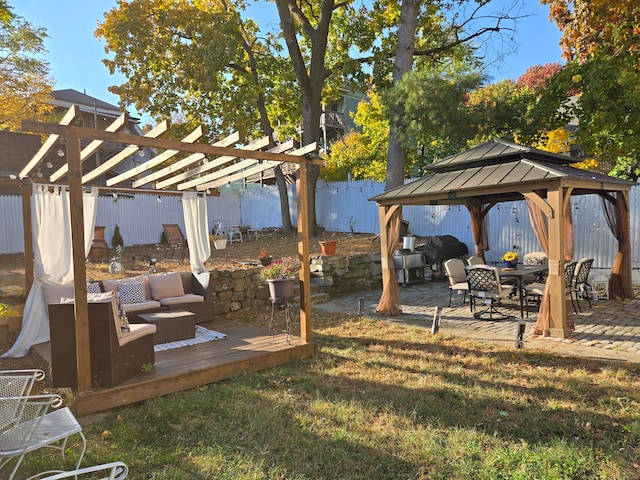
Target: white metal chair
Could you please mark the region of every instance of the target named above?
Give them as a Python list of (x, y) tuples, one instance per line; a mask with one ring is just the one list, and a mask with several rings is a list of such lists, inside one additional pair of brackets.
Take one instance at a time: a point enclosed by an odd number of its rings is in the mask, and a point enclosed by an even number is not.
[(488, 320), (512, 318), (512, 316), (499, 311), (495, 308), (494, 303), (499, 303), (500, 300), (513, 294), (513, 289), (512, 285), (502, 285), (498, 268), (485, 265), (471, 265), (466, 268), (470, 300), (471, 311), (473, 311), (476, 297), (482, 299), (487, 306), (483, 311), (474, 313), (474, 318), (479, 319)]
[(42, 381), (45, 377), (44, 371), (37, 369), (25, 369), (23, 370), (6, 370), (0, 371), (0, 397), (17, 397), (30, 395), (35, 382)]
[(240, 226), (236, 225), (232, 225), (234, 226), (229, 226), (227, 229), (227, 241), (232, 244), (234, 240), (239, 241), (243, 244), (243, 238)]
[(463, 292), (463, 304), (465, 301), (469, 286), (467, 280), (465, 266), (463, 260), (456, 258), (447, 260), (444, 264), (445, 272), (449, 282), (449, 291), (450, 293), (448, 306), (451, 307), (452, 295), (453, 291)]
[(68, 407), (59, 408), (62, 404), (62, 398), (58, 395), (34, 395), (30, 396), (8, 397), (0, 398), (0, 455), (0, 472), (13, 460), (17, 459), (14, 467), (7, 478), (6, 472), (1, 473), (2, 478), (13, 479), (26, 454), (44, 447), (53, 448), (60, 450), (63, 460), (68, 439), (73, 435), (77, 434), (81, 437), (82, 447), (76, 466), (76, 470), (80, 466), (86, 447), (86, 441), (80, 425)]
[[(123, 462), (112, 462), (104, 464), (61, 472), (49, 476), (41, 477), (40, 476), (34, 477), (40, 480), (57, 480), (69, 478), (80, 478), (84, 475), (92, 474), (105, 471), (109, 475), (105, 477), (101, 477), (102, 480), (122, 480), (126, 478), (128, 474), (128, 468)], [(91, 478), (96, 478), (92, 476)]]

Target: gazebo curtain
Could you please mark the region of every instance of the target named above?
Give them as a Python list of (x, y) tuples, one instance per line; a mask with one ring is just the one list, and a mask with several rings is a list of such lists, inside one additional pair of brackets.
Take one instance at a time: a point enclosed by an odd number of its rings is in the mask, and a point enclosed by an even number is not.
[(387, 228), (387, 241), (386, 250), (387, 256), (383, 255), (381, 259), (383, 263), (382, 268), (388, 268), (388, 274), (385, 279), (381, 297), (375, 312), (382, 313), (393, 316), (401, 313), (401, 308), (399, 298), (399, 287), (395, 272), (393, 261), (389, 262), (388, 259), (392, 259), (397, 245), (400, 233), (400, 227), (402, 218), (401, 209), (397, 209), (391, 216), (386, 226), (382, 225), (382, 228)]
[[(543, 250), (548, 256), (549, 252), (548, 219), (542, 210), (535, 202), (528, 198), (526, 198), (531, 224), (539, 243)], [(532, 327), (531, 334), (538, 335), (549, 336), (551, 321), (550, 285), (547, 281), (541, 300), (538, 317), (536, 324)], [(564, 262), (569, 262), (573, 259), (574, 249), (571, 202), (568, 200), (564, 214), (564, 233), (563, 258)], [(569, 328), (574, 329), (573, 321), (569, 317), (568, 322)]]
[(629, 243), (630, 237), (625, 219), (629, 216), (629, 207), (625, 197), (621, 192), (617, 192), (614, 198), (603, 195), (601, 196), (603, 208), (606, 220), (611, 231), (618, 242), (618, 249), (613, 264), (609, 281), (609, 292), (610, 298), (632, 298), (632, 292), (625, 292), (623, 278), (623, 271), (625, 264), (624, 252), (628, 252), (630, 247)]
[(474, 239), (475, 249), (475, 255), (480, 257), (486, 262), (484, 252), (489, 250), (488, 227), (488, 219), (487, 214), (492, 205), (483, 204), (480, 199), (473, 198), (465, 202), (466, 207), (470, 213), (472, 234)]
[[(70, 199), (67, 187), (42, 185), (38, 184), (33, 186), (31, 199), (35, 278), (25, 304), (22, 329), (15, 343), (2, 357), (24, 357), (32, 345), (48, 341), (50, 337), (48, 315), (43, 292), (43, 285), (68, 285), (73, 283), (73, 260), (70, 213)], [(85, 258), (88, 254), (93, 240), (98, 192), (97, 188), (92, 188), (91, 192), (83, 195)]]
[(210, 257), (211, 253), (208, 231), (208, 224), (207, 205), (205, 197), (194, 192), (183, 192), (183, 210), (185, 223), (186, 235), (188, 242), (191, 271), (194, 273), (203, 273), (207, 271), (205, 265), (206, 260)]

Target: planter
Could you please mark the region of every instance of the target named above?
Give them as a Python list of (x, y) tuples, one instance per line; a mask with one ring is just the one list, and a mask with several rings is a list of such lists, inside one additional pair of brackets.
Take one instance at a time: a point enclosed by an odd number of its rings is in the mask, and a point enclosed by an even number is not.
[(320, 244), (321, 250), (323, 255), (334, 255), (336, 252), (337, 241), (335, 240), (331, 240), (327, 241), (323, 241), (319, 242)]
[(272, 262), (272, 256), (267, 256), (269, 257), (259, 257), (259, 259), (260, 263), (264, 266), (270, 265)]
[(294, 294), (295, 279), (293, 278), (287, 279), (269, 279), (267, 280), (269, 287), (270, 295), (271, 299), (275, 301), (282, 300), (289, 300), (293, 298)]
[(94, 237), (89, 254), (89, 258), (96, 260), (102, 260), (107, 257), (109, 252), (108, 245), (105, 240), (104, 233), (105, 235), (105, 226), (95, 226), (94, 233)]
[(222, 238), (220, 239), (216, 239), (212, 240), (214, 248), (218, 250), (225, 249), (226, 249), (227, 244), (227, 240), (226, 238)]
[(516, 260), (508, 261), (504, 260), (503, 262), (505, 267), (508, 268), (517, 268), (517, 258)]

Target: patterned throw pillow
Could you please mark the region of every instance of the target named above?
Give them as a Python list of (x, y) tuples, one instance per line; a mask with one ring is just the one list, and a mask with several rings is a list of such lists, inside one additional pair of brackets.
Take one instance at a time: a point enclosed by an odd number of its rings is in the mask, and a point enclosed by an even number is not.
[(130, 325), (125, 311), (124, 310), (123, 303), (118, 295), (116, 293), (117, 305), (117, 310), (116, 314), (119, 320), (121, 329), (123, 331), (130, 331)]
[(145, 288), (143, 282), (133, 282), (131, 283), (120, 283), (118, 286), (118, 294), (123, 304), (141, 303), (145, 301)]
[(101, 287), (99, 282), (88, 282), (87, 285), (87, 293), (102, 293)]

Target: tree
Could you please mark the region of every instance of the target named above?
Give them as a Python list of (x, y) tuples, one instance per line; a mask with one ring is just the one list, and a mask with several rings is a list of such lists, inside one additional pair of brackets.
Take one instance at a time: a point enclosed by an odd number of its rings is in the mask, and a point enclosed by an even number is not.
[(35, 27), (21, 17), (13, 15), (9, 4), (3, 1), (0, 5), (0, 103), (2, 107), (0, 111), (0, 129), (19, 130), (21, 121), (26, 119), (35, 120), (42, 119), (51, 109), (50, 103), (52, 87), (48, 63), (41, 58), (45, 51), (44, 42), (46, 35), (46, 29)]
[[(111, 87), (110, 91), (120, 96), (122, 103), (147, 111), (156, 117), (170, 117), (176, 113), (182, 116), (187, 127), (204, 124), (209, 139), (239, 130), (243, 136), (273, 136), (275, 124), (295, 124), (300, 111), (296, 103), (296, 87), (287, 61), (277, 54), (282, 48), (273, 36), (259, 37), (257, 23), (241, 16), (247, 5), (241, 0), (234, 2), (203, 2), (184, 0), (134, 0), (130, 2), (119, 2), (117, 7), (108, 12), (96, 31), (96, 35), (106, 40), (105, 52), (114, 54), (113, 58), (103, 60), (111, 72), (120, 71), (128, 79), (124, 84)], [(276, 179), (279, 186), (283, 231), (292, 230), (285, 180), (280, 169), (276, 168)]]
[[(622, 0), (614, 3), (601, 0), (542, 0), (544, 4), (550, 5), (550, 15), (563, 32), (561, 46), (568, 63), (556, 77), (549, 95), (554, 95), (563, 101), (566, 113), (575, 117), (579, 123), (575, 139), (582, 149), (595, 157), (598, 163), (611, 165), (613, 174), (636, 181), (640, 172), (640, 112), (637, 107), (640, 101), (640, 4), (634, 0)], [(570, 93), (577, 93), (573, 99), (568, 99)]]

